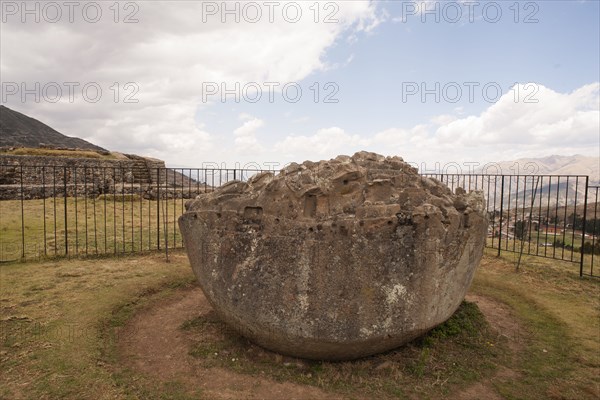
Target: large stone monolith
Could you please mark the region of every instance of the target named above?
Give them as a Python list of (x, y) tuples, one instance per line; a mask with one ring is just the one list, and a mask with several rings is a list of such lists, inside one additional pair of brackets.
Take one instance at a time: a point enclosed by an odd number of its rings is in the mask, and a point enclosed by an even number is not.
[(337, 360), (356, 358), (392, 349), (421, 335), (450, 317), (464, 298), (482, 254), (487, 224), (483, 195), (477, 192), (467, 194), (460, 188), (455, 195), (441, 182), (421, 176), (399, 157), (386, 157), (361, 151), (352, 157), (340, 156), (333, 160), (290, 165), (278, 174), (262, 173), (245, 182), (231, 182), (190, 202), (186, 213), (180, 217), (179, 223), (193, 270), (206, 296), (223, 320), (260, 345), (283, 354), (307, 358)]

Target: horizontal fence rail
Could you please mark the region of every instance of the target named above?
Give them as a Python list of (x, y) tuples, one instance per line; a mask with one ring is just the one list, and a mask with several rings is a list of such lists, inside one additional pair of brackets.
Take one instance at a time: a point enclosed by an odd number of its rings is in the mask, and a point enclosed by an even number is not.
[[(0, 262), (37, 259), (48, 257), (70, 257), (100, 255), (117, 255), (160, 250), (168, 255), (169, 249), (183, 248), (183, 242), (176, 220), (185, 210), (185, 202), (233, 180), (247, 181), (251, 176), (266, 170), (254, 169), (165, 168), (148, 168), (65, 166), (38, 166), (0, 165)], [(588, 176), (541, 175), (423, 174), (422, 176), (439, 180), (453, 191), (460, 187), (467, 191), (479, 190), (484, 192), (489, 220), (487, 246), (497, 250), (555, 259), (579, 264), (579, 275), (599, 276), (600, 250), (600, 187), (590, 185)]]
[(600, 253), (600, 217), (598, 203), (599, 199), (598, 186), (590, 186), (588, 176), (560, 175), (488, 175), (466, 174), (423, 174), (423, 176), (434, 178), (444, 183), (453, 191), (460, 186), (467, 191), (478, 190), (484, 193), (489, 220), (487, 247), (497, 249), (498, 255), (503, 251), (561, 260), (579, 264), (579, 275), (598, 276), (598, 269)]
[(184, 247), (176, 220), (185, 210), (185, 202), (203, 193), (209, 192), (232, 180), (245, 180), (263, 170), (252, 169), (151, 168), (145, 171), (112, 167), (38, 166), (0, 165), (0, 262), (37, 259), (48, 257), (69, 257), (99, 255), (117, 255), (159, 250), (168, 253), (169, 249)]

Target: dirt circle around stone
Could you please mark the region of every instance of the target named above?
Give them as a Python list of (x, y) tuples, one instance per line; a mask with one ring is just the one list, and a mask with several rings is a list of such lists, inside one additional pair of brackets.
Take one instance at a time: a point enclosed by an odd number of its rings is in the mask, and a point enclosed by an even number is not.
[[(178, 291), (167, 299), (157, 301), (134, 315), (126, 325), (117, 345), (121, 366), (158, 382), (177, 382), (190, 393), (202, 393), (202, 398), (219, 399), (321, 399), (372, 398), (374, 394), (369, 385), (358, 387), (356, 391), (344, 387), (344, 380), (359, 370), (359, 375), (364, 371), (389, 379), (400, 379), (407, 374), (398, 367), (397, 355), (388, 353), (359, 360), (336, 363), (326, 363), (328, 378), (332, 373), (339, 384), (324, 387), (318, 381), (323, 373), (323, 363), (282, 356), (264, 349), (253, 344), (230, 329), (220, 321), (199, 286)], [(521, 344), (504, 333), (518, 331), (519, 325), (507, 306), (487, 297), (468, 295), (466, 300), (475, 304), (488, 322), (499, 349), (503, 348), (507, 357), (515, 357)], [(492, 373), (473, 383), (452, 391), (448, 398), (465, 399), (501, 399), (493, 388), (492, 381), (514, 379), (517, 373), (501, 366)], [(409, 360), (419, 367), (419, 353), (412, 354), (413, 349), (406, 349), (403, 361)], [(386, 391), (381, 393), (375, 388), (378, 397), (386, 398)], [(414, 394), (410, 392), (408, 398), (413, 398)]]

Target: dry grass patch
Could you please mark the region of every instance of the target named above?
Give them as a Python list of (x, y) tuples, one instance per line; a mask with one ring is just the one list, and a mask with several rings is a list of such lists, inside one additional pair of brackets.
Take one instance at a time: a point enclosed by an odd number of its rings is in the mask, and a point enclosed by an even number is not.
[(24, 255), (27, 260), (42, 260), (49, 257), (63, 257), (68, 246), (70, 256), (95, 256), (103, 254), (114, 255), (121, 253), (131, 253), (153, 250), (168, 244), (169, 248), (182, 246), (182, 239), (176, 220), (183, 213), (185, 203), (183, 199), (171, 199), (158, 202), (142, 199), (138, 195), (118, 194), (103, 195), (96, 198), (63, 197), (31, 200), (24, 200), (23, 205), (23, 221), (21, 213), (21, 202), (17, 200), (0, 201), (0, 261), (12, 261), (21, 259), (23, 252), (22, 242), (24, 234)]
[(516, 270), (517, 255), (509, 254), (498, 259), (494, 257), (484, 257), (475, 279), (472, 291), (495, 298), (509, 305), (524, 326), (520, 332), (509, 332), (518, 337), (526, 346), (517, 363), (523, 378), (509, 384), (498, 385), (499, 390), (506, 398), (537, 398), (542, 397), (552, 399), (600, 399), (600, 280), (593, 278), (579, 278), (574, 272), (579, 269), (577, 265), (531, 256), (524, 256), (519, 271)]
[(163, 255), (158, 254), (144, 257), (94, 260), (64, 260), (52, 262), (0, 265), (0, 366), (3, 382), (0, 389), (0, 398), (13, 399), (52, 399), (65, 398), (72, 399), (123, 398), (128, 395), (123, 388), (115, 384), (112, 370), (106, 366), (103, 350), (108, 345), (103, 336), (107, 331), (119, 335), (119, 326), (113, 326), (111, 317), (114, 309), (135, 299), (145, 299), (150, 292), (161, 297), (190, 282), (193, 278), (185, 256), (181, 254), (175, 256), (170, 264), (165, 264)]
[(3, 154), (14, 155), (44, 156), (56, 157), (79, 158), (104, 159), (117, 159), (113, 154), (105, 154), (92, 150), (62, 150), (56, 149), (34, 148), (16, 148), (11, 150), (2, 151)]
[[(512, 256), (500, 259), (486, 254), (477, 273), (472, 291), (494, 302), (500, 301), (516, 321), (515, 327), (499, 332), (492, 331), (473, 304), (465, 303), (453, 318), (423, 338), (392, 352), (355, 361), (339, 363), (314, 362), (283, 357), (255, 346), (227, 328), (211, 312), (186, 318), (175, 326), (175, 330), (189, 336), (188, 357), (207, 371), (223, 371), (257, 381), (287, 382), (349, 398), (464, 398), (474, 386), (489, 386), (492, 393), (507, 398), (598, 399), (600, 391), (600, 280), (578, 278), (571, 270), (574, 266), (525, 256), (520, 271), (515, 273)], [(177, 252), (167, 264), (162, 254), (125, 258), (74, 260), (52, 260), (44, 262), (0, 265), (0, 368), (2, 372), (1, 399), (121, 399), (203, 398), (202, 388), (189, 386), (178, 379), (159, 379), (123, 366), (118, 344), (131, 321), (190, 287), (194, 280), (184, 252)], [(516, 339), (518, 343), (516, 354), (509, 344)]]
[(190, 354), (198, 360), (204, 368), (225, 368), (239, 373), (252, 375), (260, 379), (265, 377), (280, 382), (291, 382), (308, 385), (347, 396), (351, 398), (355, 395), (361, 398), (436, 398), (445, 396), (493, 374), (496, 369), (498, 360), (506, 356), (506, 341), (490, 328), (475, 303), (464, 302), (454, 316), (419, 339), (398, 349), (382, 354), (351, 361), (337, 362), (314, 361), (283, 356), (255, 345), (229, 328), (212, 312), (184, 322), (179, 328), (190, 333), (191, 341)]

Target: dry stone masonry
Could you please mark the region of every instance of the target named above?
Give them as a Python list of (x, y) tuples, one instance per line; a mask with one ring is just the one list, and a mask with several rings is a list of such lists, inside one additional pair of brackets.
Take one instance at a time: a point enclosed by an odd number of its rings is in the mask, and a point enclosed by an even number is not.
[(260, 345), (281, 353), (305, 358), (338, 360), (355, 358), (393, 349), (421, 335), (450, 317), (464, 298), (482, 254), (487, 226), (483, 195), (478, 192), (466, 193), (461, 188), (455, 195), (442, 183), (419, 175), (416, 170), (398, 157), (385, 157), (372, 153), (360, 152), (351, 157), (341, 155), (334, 160), (290, 165), (278, 174), (262, 173), (245, 182), (233, 181), (188, 203), (188, 209), (179, 222), (193, 270), (205, 294), (223, 320)]
[(183, 174), (184, 170), (174, 170), (166, 168), (164, 161), (128, 154), (113, 153), (118, 158), (112, 159), (99, 159), (75, 157), (16, 155), (2, 154), (0, 151), (0, 200), (25, 200), (55, 197), (96, 197), (103, 194), (132, 194), (139, 195), (147, 199), (154, 200), (158, 197), (165, 198), (180, 198), (186, 196), (194, 196), (201, 190), (193, 179)]

